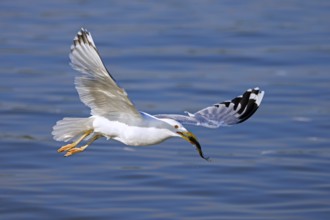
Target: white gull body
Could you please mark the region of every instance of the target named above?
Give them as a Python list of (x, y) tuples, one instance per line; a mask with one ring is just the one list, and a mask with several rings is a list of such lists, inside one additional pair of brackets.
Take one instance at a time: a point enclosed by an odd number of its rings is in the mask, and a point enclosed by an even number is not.
[(142, 117), (142, 120), (136, 123), (132, 124), (123, 123), (119, 121), (111, 121), (104, 117), (96, 116), (92, 116), (93, 122), (94, 132), (102, 134), (109, 139), (113, 139), (121, 142), (127, 145), (134, 146), (143, 146), (154, 145), (162, 142), (169, 138), (177, 136), (180, 137), (180, 135), (174, 131), (173, 127), (170, 123), (181, 127), (181, 129), (177, 128), (177, 130), (181, 130), (183, 132), (187, 132), (180, 123), (174, 121), (170, 119), (158, 119), (144, 112), (140, 112)]

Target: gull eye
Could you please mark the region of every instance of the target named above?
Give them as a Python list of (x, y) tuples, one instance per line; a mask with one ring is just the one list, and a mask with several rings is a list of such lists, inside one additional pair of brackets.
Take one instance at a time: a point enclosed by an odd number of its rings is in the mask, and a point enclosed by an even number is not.
[(177, 125), (175, 125), (174, 128), (177, 129), (180, 127)]

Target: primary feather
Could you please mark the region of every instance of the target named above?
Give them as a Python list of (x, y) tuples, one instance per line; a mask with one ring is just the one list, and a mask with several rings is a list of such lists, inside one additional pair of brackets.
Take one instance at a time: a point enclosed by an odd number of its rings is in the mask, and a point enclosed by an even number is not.
[(129, 99), (125, 90), (119, 87), (104, 65), (100, 57), (91, 35), (86, 29), (81, 29), (76, 36), (71, 47), (71, 52), (69, 56), (71, 61), (71, 66), (76, 70), (82, 73), (84, 75), (76, 77), (75, 82), (78, 93), (82, 102), (86, 105), (91, 108), (91, 114), (105, 117), (105, 118), (118, 120), (124, 122), (141, 119), (141, 115)]
[(207, 127), (210, 128), (217, 128), (221, 126), (232, 125), (240, 123), (246, 120), (252, 116), (256, 111), (260, 105), (264, 95), (264, 91), (262, 91), (257, 87), (253, 89), (248, 89), (244, 94), (233, 99), (229, 101), (218, 103), (200, 110), (193, 114), (187, 112), (189, 115), (167, 114), (154, 115), (159, 118), (170, 118), (178, 121), (183, 124), (187, 124)]

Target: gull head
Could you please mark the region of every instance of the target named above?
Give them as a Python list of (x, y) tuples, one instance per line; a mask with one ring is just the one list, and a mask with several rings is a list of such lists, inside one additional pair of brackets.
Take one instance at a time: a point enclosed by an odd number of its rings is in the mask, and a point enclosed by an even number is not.
[(174, 137), (175, 136), (180, 137), (187, 141), (196, 147), (196, 149), (201, 157), (206, 160), (210, 160), (209, 159), (208, 157), (204, 157), (201, 147), (200, 143), (198, 141), (197, 137), (191, 132), (186, 129), (182, 124), (177, 121), (173, 119), (165, 118), (163, 118), (159, 120), (161, 120), (165, 122), (170, 125), (170, 129)]

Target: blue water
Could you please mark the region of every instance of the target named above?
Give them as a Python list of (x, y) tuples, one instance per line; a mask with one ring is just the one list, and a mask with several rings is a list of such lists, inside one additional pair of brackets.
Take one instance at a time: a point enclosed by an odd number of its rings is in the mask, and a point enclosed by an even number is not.
[[(260, 0), (242, 1), (67, 1), (0, 1), (0, 75), (0, 219), (164, 219), (289, 220), (330, 219), (330, 36), (330, 2), (319, 0), (264, 1)], [(211, 104), (232, 98), (249, 88), (259, 86), (267, 92), (260, 108), (251, 119), (240, 125), (213, 130), (199, 127), (186, 127), (198, 136), (206, 156), (211, 156), (212, 162), (201, 160), (192, 145), (181, 139), (173, 139), (154, 147), (129, 148), (115, 141), (98, 140), (83, 153), (67, 158), (55, 151), (64, 143), (52, 140), (51, 131), (56, 121), (68, 116), (87, 117), (90, 111), (80, 101), (72, 83), (76, 74), (68, 64), (68, 53), (73, 38), (82, 25), (90, 31), (111, 73), (126, 90), (138, 109), (152, 114), (193, 112)]]

